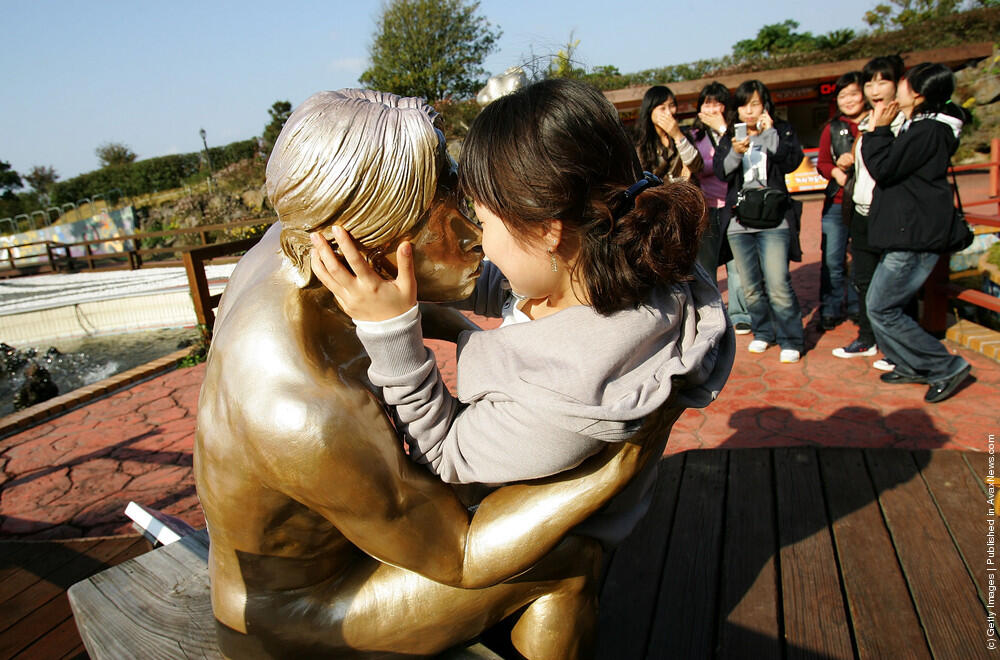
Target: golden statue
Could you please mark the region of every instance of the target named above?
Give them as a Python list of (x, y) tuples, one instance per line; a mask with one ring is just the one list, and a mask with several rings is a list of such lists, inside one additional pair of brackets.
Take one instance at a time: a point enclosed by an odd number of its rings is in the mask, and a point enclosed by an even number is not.
[[(403, 240), (412, 241), (421, 301), (455, 301), (470, 295), (481, 265), (480, 230), (463, 215), (456, 190), (456, 175), (431, 108), (420, 101), (376, 92), (348, 90), (314, 94), (289, 117), (267, 166), (267, 191), (280, 220), (237, 265), (220, 306), (200, 399), (195, 450), (195, 475), (211, 541), (209, 564), (212, 601), (222, 652), (232, 658), (324, 656), (390, 657), (434, 654), (467, 640), (511, 614), (520, 612), (512, 633), (513, 644), (529, 658), (575, 657), (592, 647), (601, 550), (596, 541), (566, 534), (622, 490), (651, 457), (658, 456), (680, 408), (665, 409), (629, 442), (613, 445), (568, 473), (496, 489), (470, 510), (453, 489), (410, 460), (366, 372), (369, 363), (349, 318), (338, 308), (332, 295), (311, 276), (309, 233), (318, 231), (329, 240), (334, 223), (348, 229), (376, 268), (392, 274), (395, 247)], [(452, 339), (469, 325), (460, 314), (425, 314), (426, 335)]]

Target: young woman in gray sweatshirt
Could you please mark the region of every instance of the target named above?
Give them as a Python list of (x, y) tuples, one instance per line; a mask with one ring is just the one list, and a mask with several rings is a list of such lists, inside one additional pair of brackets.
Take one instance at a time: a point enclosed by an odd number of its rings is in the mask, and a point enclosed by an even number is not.
[[(463, 333), (458, 342), (457, 396), (450, 395), (421, 336), (410, 247), (404, 242), (396, 252), (399, 276), (385, 281), (370, 269), (346, 232), (338, 228), (334, 235), (352, 272), (345, 267), (323, 239), (314, 240), (312, 268), (357, 325), (357, 333), (372, 360), (369, 377), (393, 408), (397, 427), (410, 446), (410, 455), (448, 482), (496, 484), (548, 476), (573, 467), (609, 443), (627, 441), (653, 413), (707, 405), (717, 396), (729, 374), (734, 354), (734, 335), (717, 289), (695, 261), (706, 209), (699, 190), (688, 183), (666, 183), (644, 172), (612, 105), (593, 88), (567, 80), (549, 80), (526, 87), (487, 106), (475, 121), (466, 140), (459, 172), (461, 189), (471, 199), (483, 231), (484, 268), (467, 308), (504, 319), (497, 330)], [(621, 540), (645, 511), (656, 470), (653, 461), (584, 531), (610, 544)], [(657, 441), (666, 444), (669, 427)]]

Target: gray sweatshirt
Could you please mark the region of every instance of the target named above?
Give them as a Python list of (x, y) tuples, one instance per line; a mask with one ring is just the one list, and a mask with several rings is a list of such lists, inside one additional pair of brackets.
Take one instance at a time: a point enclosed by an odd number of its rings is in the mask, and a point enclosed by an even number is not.
[[(731, 370), (736, 342), (719, 294), (700, 266), (693, 281), (654, 292), (648, 304), (603, 317), (587, 306), (571, 307), (545, 318), (486, 331), (462, 333), (458, 345), (457, 398), (450, 394), (441, 379), (432, 353), (423, 344), (418, 318), (385, 334), (372, 333), (359, 326), (358, 335), (372, 360), (368, 375), (394, 410), (397, 426), (411, 446), (411, 458), (426, 465), (445, 482), (495, 484), (543, 477), (572, 468), (610, 443), (629, 439), (647, 415), (658, 409), (677, 390), (678, 407), (705, 407), (718, 395)], [(487, 261), (472, 298), (464, 305), (486, 316), (499, 316), (511, 295), (501, 272)], [(619, 531), (626, 533), (644, 512), (657, 467), (651, 461), (651, 469), (636, 477), (616, 501), (629, 502), (627, 517)]]

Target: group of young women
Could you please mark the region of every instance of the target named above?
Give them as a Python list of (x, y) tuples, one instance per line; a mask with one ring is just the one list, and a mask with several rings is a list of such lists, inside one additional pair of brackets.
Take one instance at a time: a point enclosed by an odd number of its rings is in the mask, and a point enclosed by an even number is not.
[[(915, 295), (945, 249), (953, 213), (952, 190), (945, 177), (966, 113), (949, 101), (955, 85), (953, 73), (944, 65), (925, 63), (906, 71), (899, 56), (873, 58), (862, 71), (843, 74), (835, 84), (836, 116), (822, 129), (817, 170), (830, 181), (822, 215), (820, 326), (825, 330), (835, 329), (847, 316), (857, 323), (860, 334), (849, 345), (832, 349), (835, 357), (875, 357), (880, 347), (885, 357), (874, 362), (886, 383), (928, 383), (927, 402), (937, 402), (949, 397), (969, 373), (969, 364), (921, 329), (915, 318)], [(641, 105), (637, 135), (638, 151), (646, 168), (671, 155), (678, 161), (693, 143), (700, 157), (670, 171), (688, 173), (702, 188), (710, 212), (698, 262), (713, 273), (721, 263), (727, 263), (730, 314), (738, 333), (745, 328), (754, 334), (748, 350), (761, 353), (777, 342), (782, 363), (799, 361), (803, 347), (802, 314), (789, 277), (789, 262), (802, 259), (798, 240), (801, 206), (788, 198), (783, 175), (797, 168), (804, 154), (790, 125), (773, 119), (774, 110), (767, 87), (752, 79), (741, 84), (732, 96), (717, 82), (704, 87), (698, 99), (698, 117), (687, 135), (675, 129), (676, 99), (667, 87), (652, 87)], [(787, 205), (764, 226), (751, 215), (741, 216), (745, 198), (758, 199), (769, 189)], [(852, 265), (849, 279), (846, 258), (849, 243)]]
[[(804, 346), (801, 310), (789, 277), (789, 260), (800, 260), (799, 227), (801, 204), (789, 198), (783, 175), (796, 169), (803, 158), (802, 148), (790, 124), (774, 118), (774, 107), (768, 88), (758, 80), (747, 80), (731, 94), (719, 83), (708, 84), (698, 96), (698, 116), (690, 135), (678, 136), (661, 128), (662, 116), (676, 113), (675, 95), (666, 87), (653, 87), (647, 92), (640, 110), (637, 133), (638, 150), (645, 169), (657, 165), (648, 155), (661, 153), (682, 155), (693, 142), (698, 152), (693, 180), (702, 188), (709, 210), (709, 219), (697, 261), (713, 275), (721, 263), (727, 264), (730, 316), (738, 334), (754, 333), (748, 350), (761, 354), (776, 343), (780, 348), (780, 362), (793, 363), (800, 359)], [(733, 209), (745, 198), (765, 193), (778, 200), (765, 223), (752, 223)], [(663, 146), (649, 147), (657, 139)], [(652, 104), (664, 97), (659, 107)]]

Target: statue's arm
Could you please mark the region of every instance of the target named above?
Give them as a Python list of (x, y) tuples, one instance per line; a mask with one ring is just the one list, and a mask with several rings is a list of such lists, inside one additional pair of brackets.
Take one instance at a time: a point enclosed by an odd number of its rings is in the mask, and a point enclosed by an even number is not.
[(432, 303), (419, 303), (422, 333), (424, 338), (441, 340), (455, 343), (462, 332), (482, 330), (479, 326), (455, 308), (450, 306)]
[(576, 525), (582, 522), (618, 493), (651, 457), (641, 444), (625, 443), (610, 447), (572, 471), (534, 483), (504, 487), (485, 498), (472, 518), (451, 490), (421, 467), (413, 464), (400, 449), (394, 432), (376, 402), (354, 401), (326, 402), (339, 410), (352, 409), (353, 415), (329, 415), (322, 424), (317, 437), (296, 445), (310, 448), (307, 454), (291, 457), (280, 487), (296, 500), (323, 514), (352, 542), (377, 559), (418, 573), (436, 581), (465, 588), (478, 588), (499, 583), (523, 572), (543, 557)]

